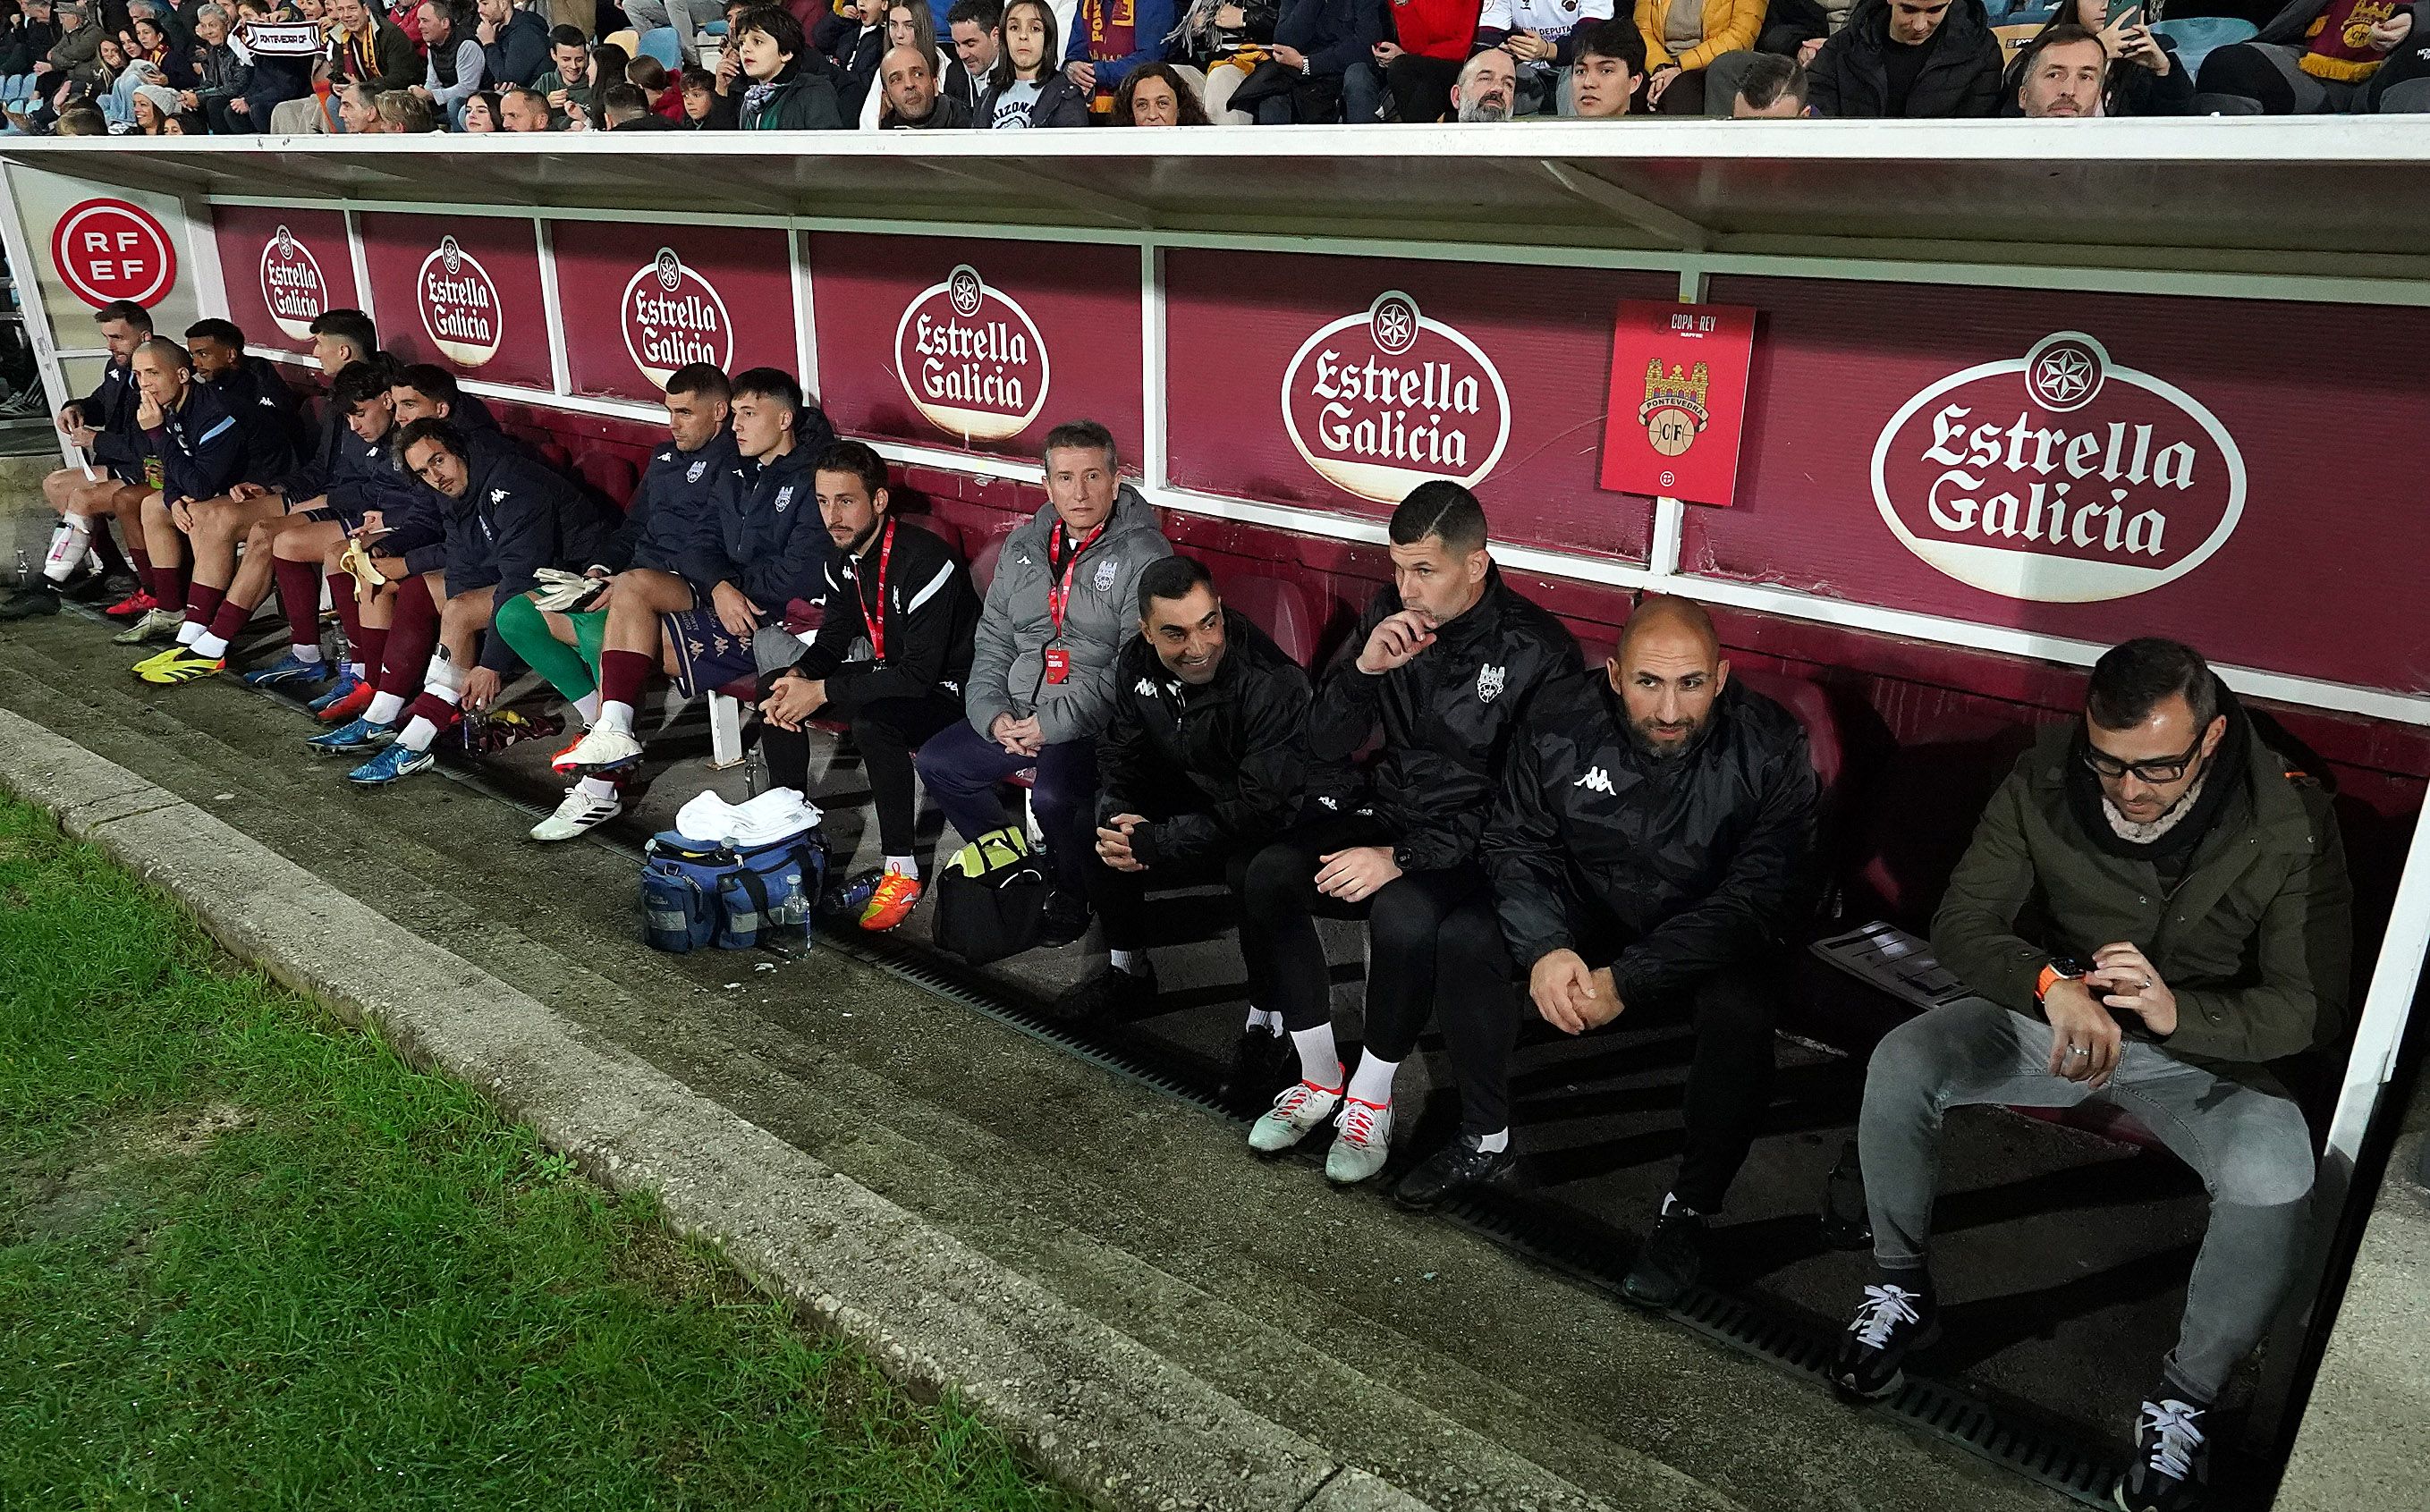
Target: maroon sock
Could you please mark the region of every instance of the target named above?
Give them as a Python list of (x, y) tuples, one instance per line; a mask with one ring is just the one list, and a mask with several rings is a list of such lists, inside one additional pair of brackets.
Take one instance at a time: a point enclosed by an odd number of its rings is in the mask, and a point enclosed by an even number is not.
[(405, 719), (422, 718), (428, 720), (442, 733), (453, 725), (460, 717), (460, 711), (457, 705), (446, 701), (428, 691), (424, 691), (414, 698), (405, 711)]
[[(297, 646), (319, 646), (319, 609), (321, 591), (321, 566), (316, 562), (276, 559), (274, 563), (278, 597), (290, 626), (291, 644)], [(351, 585), (343, 592), (351, 599)]]
[[(127, 551), (131, 557), (138, 581), (148, 592), (153, 582), (152, 568), (147, 550), (141, 539), (140, 532), (131, 532)], [(107, 522), (109, 517), (97, 517), (94, 523), (96, 536), (109, 528)]]
[(179, 574), (175, 567), (151, 566), (146, 569), (153, 596), (158, 608), (174, 613), (182, 613), (185, 607), (183, 591)]
[(232, 599), (224, 599), (209, 621), (208, 633), (225, 641), (231, 641), (242, 631), (253, 616), (254, 606), (241, 604)]
[(372, 669), (382, 665), (385, 648), (391, 633), (389, 628), (363, 625), (355, 642), (360, 653), (360, 658), (368, 677)]
[(600, 692), (603, 703), (617, 702), (637, 706), (652, 668), (652, 657), (644, 653), (612, 649), (602, 652), (600, 666)]
[(431, 594), (419, 579), (401, 584), (396, 602), (395, 619), (388, 630), (375, 690), (403, 696), (420, 688), (438, 637), (440, 613)]
[(225, 597), (225, 588), (195, 582), (188, 595), (186, 618), (191, 622), (207, 626), (211, 623)]

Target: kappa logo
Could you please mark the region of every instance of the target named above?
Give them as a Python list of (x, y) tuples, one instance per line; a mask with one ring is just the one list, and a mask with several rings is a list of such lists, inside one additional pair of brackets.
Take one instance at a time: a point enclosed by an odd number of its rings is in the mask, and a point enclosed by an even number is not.
[(1117, 572), (1116, 564), (1109, 559), (1100, 563), (1096, 569), (1093, 580), (1094, 587), (1101, 591), (1107, 590), (1113, 586)]
[(1476, 688), (1477, 695), (1482, 703), (1490, 704), (1503, 691), (1506, 681), (1506, 668), (1498, 665), (1487, 664), (1480, 669)]
[(1136, 684), (1134, 690), (1135, 693), (1153, 697), (1157, 690), (1153, 680), (1143, 676)]
[(1612, 794), (1615, 789), (1607, 773), (1599, 766), (1593, 766), (1574, 783), (1575, 787), (1605, 794)]
[(695, 459), (687, 471), (687, 481), (691, 483), (698, 483), (706, 472), (707, 459)]
[(495, 489), (491, 491), (491, 503), (495, 504), (505, 501), (508, 494), (508, 490), (505, 489)]
[[(668, 452), (657, 454), (654, 460), (660, 462), (672, 460), (674, 455), (672, 450)], [(695, 462), (695, 467), (701, 465)]]

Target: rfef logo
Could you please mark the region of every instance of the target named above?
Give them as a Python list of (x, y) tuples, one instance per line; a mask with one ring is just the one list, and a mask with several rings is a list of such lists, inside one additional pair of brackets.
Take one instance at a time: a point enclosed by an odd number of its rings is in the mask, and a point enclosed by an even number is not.
[(652, 261), (635, 272), (622, 294), (620, 315), (626, 350), (638, 368), (657, 387), (663, 388), (677, 368), (706, 361), (724, 371), (732, 365), (733, 325), (719, 291), (695, 270), (686, 267), (672, 249), (661, 247)]
[(262, 248), (258, 271), (259, 286), (264, 304), (277, 328), (292, 341), (305, 341), (310, 336), (310, 324), (329, 308), (328, 292), (323, 273), (308, 248), (295, 237), (289, 226), (281, 224)]
[(503, 337), (501, 306), (496, 285), (477, 259), (448, 235), (422, 262), (416, 276), (417, 302), (424, 330), (444, 355), (462, 368), (480, 367), (496, 356)]
[(1348, 492), (1377, 503), (1397, 504), (1420, 482), (1443, 477), (1473, 487), (1491, 471), (1509, 439), (1510, 407), (1502, 377), (1483, 350), (1457, 329), (1423, 317), (1410, 295), (1393, 290), (1379, 295), (1366, 312), (1334, 321), (1314, 332), (1296, 352), (1283, 376), (1281, 401), (1284, 422), (1294, 446), (1319, 474)]
[(1906, 546), (1936, 569), (1971, 586), (2012, 598), (2058, 603), (2096, 602), (2144, 593), (2191, 572), (2227, 541), (2240, 517), (2246, 494), (2245, 464), (2233, 437), (2206, 407), (2173, 384), (2112, 360), (2098, 340), (2066, 330), (2045, 337), (2024, 355), (1953, 373), (1908, 399), (1879, 434), (1871, 464), (1873, 493), (1884, 521)]
[(125, 298), (148, 308), (159, 302), (175, 287), (176, 259), (170, 237), (159, 222), (142, 208), (124, 201), (107, 198), (83, 201), (71, 208), (55, 226), (51, 246), (54, 265), (64, 284), (82, 300), (96, 308)]
[(943, 281), (924, 291), (904, 308), (895, 338), (896, 372), (907, 394), (925, 420), (964, 441), (1000, 441), (1016, 437), (1038, 418), (1045, 402), (1052, 374), (1045, 341), (1036, 323), (1011, 295), (985, 284), (974, 267), (960, 264)]

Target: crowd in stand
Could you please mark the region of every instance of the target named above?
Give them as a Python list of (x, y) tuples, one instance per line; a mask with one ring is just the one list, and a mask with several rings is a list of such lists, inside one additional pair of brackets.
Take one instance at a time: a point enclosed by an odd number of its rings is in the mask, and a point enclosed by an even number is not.
[[(96, 314), (112, 357), (96, 389), (57, 417), (83, 459), (44, 481), (60, 519), (39, 582), (0, 605), (8, 623), (113, 596), (125, 643), (171, 640), (133, 671), (161, 687), (231, 674), (231, 646), (275, 592), (291, 645), (244, 681), (312, 694), (312, 751), (367, 756), (350, 780), (386, 789), (433, 766), (435, 740), (467, 715), (493, 717), (526, 666), (558, 693), (582, 729), (554, 762), (574, 783), (532, 839), (567, 841), (622, 813), (643, 745), (635, 712), (664, 664), (687, 693), (753, 676), (771, 776), (808, 796), (808, 724), (841, 729), (866, 764), (883, 861), (848, 890), (865, 930), (902, 924), (926, 891), (914, 825), (922, 789), (974, 853), (1027, 846), (1003, 785), (1026, 772), (1050, 888), (1034, 922), (1040, 947), (1101, 940), (1102, 964), (1055, 1005), (1074, 1022), (1159, 1010), (1142, 906), (1150, 891), (1222, 885), (1235, 896), (1249, 1003), (1228, 1087), (1261, 1156), (1328, 1139), (1323, 1174), (1344, 1188), (1377, 1178), (1392, 1149), (1396, 1073), (1429, 1023), (1440, 1029), (1460, 1102), (1459, 1132), (1392, 1186), (1416, 1209), (1517, 1179), (1509, 1062), (1523, 1015), (1569, 1035), (1681, 1015), (1693, 1026), (1683, 1156), (1623, 1289), (1643, 1306), (1679, 1302), (1773, 1100), (1774, 1024), (1815, 917), (1819, 783), (1799, 720), (1736, 679), (1706, 611), (1680, 597), (1641, 602), (1601, 664), (1494, 568), (1481, 501), (1446, 479), (1416, 487), (1389, 522), (1391, 573), (1329, 667), (1303, 668), (1232, 607), (1206, 565), (1175, 553), (1100, 424), (1074, 420), (1044, 439), (1045, 506), (1007, 536), (983, 592), (951, 545), (893, 507), (887, 466), (778, 369), (682, 368), (666, 384), (667, 433), (621, 513), (506, 436), (443, 370), (386, 356), (360, 312), (332, 309), (312, 325), (330, 395), (317, 424), (229, 322), (203, 320), (175, 341), (124, 302)], [(2337, 1040), (2350, 984), (2351, 891), (2330, 802), (2189, 646), (2147, 638), (2114, 647), (2092, 668), (2082, 717), (2049, 726), (1993, 797), (1934, 918), (1932, 948), (1973, 994), (1906, 1021), (1872, 1051), (1858, 1131), (1877, 1276), (1853, 1304), (1830, 1375), (1851, 1399), (1886, 1398), (1937, 1337), (1939, 1303), (1927, 1261), (1941, 1121), (1955, 1105), (2117, 1106), (2196, 1170), (2212, 1201), (2175, 1347), (2161, 1364), (2116, 1502), (2129, 1512), (2189, 1512), (2205, 1500), (2214, 1403), (2288, 1295), (2307, 1234), (2313, 1141), (2272, 1066)], [(1363, 923), (1369, 948), (1358, 1053), (1340, 1047), (1321, 917)], [(324, 573), (345, 637), (336, 658), (322, 646)], [(784, 609), (809, 597), (824, 604), (814, 632)]]
[(2190, 65), (2133, 0), (1989, 0), (2040, 25), (1997, 26), (1985, 0), (1638, 0), (1626, 15), (1606, 0), (798, 0), (784, 4), (704, 0), (0, 0), (0, 77), (25, 85), (8, 104), (9, 130), (69, 135), (995, 128), (1606, 119), (1633, 115), (1892, 118), (2430, 111), (2430, 44), (2408, 0), (2186, 0), (2169, 9), (2251, 21)]

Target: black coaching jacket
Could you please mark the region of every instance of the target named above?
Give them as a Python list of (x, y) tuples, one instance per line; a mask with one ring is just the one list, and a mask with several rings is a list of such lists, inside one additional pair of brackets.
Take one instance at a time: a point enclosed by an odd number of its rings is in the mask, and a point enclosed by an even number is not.
[[(944, 698), (958, 707), (965, 694), (981, 604), (965, 567), (939, 537), (906, 521), (889, 521), (858, 558), (839, 550), (828, 555), (824, 572), (824, 606), (819, 631), (793, 669), (802, 677), (824, 681), (827, 701), (821, 714), (849, 719), (874, 702)], [(885, 635), (885, 658), (876, 660), (869, 625), (874, 619)], [(891, 557), (882, 561), (887, 529), (894, 531)], [(877, 606), (882, 568), (884, 606)]]
[(1393, 860), (1405, 871), (1442, 870), (1473, 858), (1511, 734), (1540, 688), (1551, 677), (1579, 671), (1581, 656), (1573, 638), (1550, 613), (1506, 586), (1497, 568), (1490, 568), (1483, 594), (1468, 611), (1440, 628), (1435, 642), (1406, 665), (1377, 676), (1359, 672), (1356, 660), (1378, 623), (1404, 607), (1394, 588), (1379, 591), (1311, 706), (1308, 720), (1308, 754), (1317, 764), (1348, 763), (1381, 727), (1384, 743), (1372, 771), (1372, 811), (1394, 835)]
[(1809, 909), (1819, 786), (1801, 724), (1778, 704), (1736, 683), (1726, 685), (1687, 752), (1665, 759), (1646, 753), (1628, 733), (1618, 695), (1598, 667), (1561, 679), (1539, 694), (1514, 747), (1483, 846), (1503, 930), (1522, 971), (1554, 950), (1580, 948), (1580, 912), (1601, 910), (1629, 940), (1611, 965), (1622, 1002), (1671, 995), (1796, 933)]
[(1173, 678), (1145, 637), (1135, 635), (1123, 645), (1115, 662), (1113, 705), (1108, 723), (1097, 739), (1100, 822), (1121, 812), (1150, 817), (1131, 834), (1132, 855), (1147, 867), (1226, 854), (1279, 834), (1296, 817), (1308, 772), (1305, 720), (1312, 697), (1307, 673), (1242, 614), (1224, 610), (1225, 653), (1211, 682), (1195, 688)]

